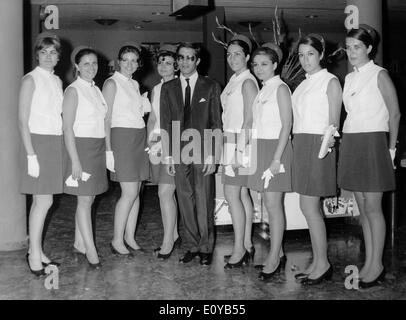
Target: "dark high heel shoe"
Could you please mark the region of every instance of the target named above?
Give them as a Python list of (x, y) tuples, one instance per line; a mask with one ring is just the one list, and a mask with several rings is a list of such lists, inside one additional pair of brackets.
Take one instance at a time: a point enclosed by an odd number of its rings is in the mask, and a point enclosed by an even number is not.
[[(247, 248), (248, 253), (249, 251), (250, 258), (253, 262), (254, 261), (255, 249), (255, 247), (253, 246), (248, 250)], [(232, 255), (230, 254), (228, 255), (224, 255), (224, 262), (226, 262), (226, 264)]]
[(268, 281), (273, 278), (275, 274), (279, 273), (281, 269), (281, 260), (280, 260), (278, 265), (275, 269), (275, 270), (269, 273), (268, 273), (261, 271), (258, 277), (260, 280), (264, 281)]
[(115, 249), (112, 243), (110, 243), (110, 247), (112, 254), (116, 255), (117, 256), (126, 256), (131, 257), (132, 255), (132, 253), (130, 252), (126, 253), (122, 253), (117, 250), (118, 249)]
[(255, 248), (256, 247), (252, 246), (249, 251), (247, 250), (249, 254), (249, 257), (251, 261), (254, 261), (255, 252)]
[(75, 247), (73, 247), (73, 253), (78, 255), (85, 256), (86, 256), (86, 253), (79, 250)]
[(26, 261), (30, 270), (30, 272), (36, 276), (36, 277), (40, 277), (41, 276), (46, 275), (44, 268), (43, 268), (39, 270), (33, 270), (30, 265), (29, 260), (29, 253), (27, 253), (26, 256)]
[(174, 245), (175, 247), (180, 248), (181, 246), (182, 240), (180, 236), (177, 236), (179, 237), (175, 240)]
[(175, 246), (174, 244), (170, 252), (166, 254), (162, 254), (158, 252), (160, 251), (158, 251), (157, 258), (161, 260), (165, 260), (169, 258), (170, 258), (171, 255), (174, 250)]
[(42, 262), (43, 267), (47, 267), (48, 265), (52, 265), (58, 267), (62, 264), (60, 263), (55, 261), (51, 261), (48, 263)]
[(361, 288), (364, 289), (379, 285), (383, 282), (384, 282), (386, 273), (386, 271), (384, 267), (382, 271), (376, 279), (370, 282), (365, 282), (362, 280), (360, 280), (358, 284), (360, 289)]
[(301, 281), (307, 279), (309, 275), (308, 273), (299, 273), (294, 276), (296, 280)]
[(243, 256), (238, 262), (234, 263), (227, 262), (225, 266), (224, 265), (224, 269), (230, 269), (242, 267), (244, 265), (249, 263), (250, 255), (251, 254), (247, 251), (246, 250)]
[[(100, 261), (97, 263), (91, 263), (87, 257), (87, 255), (85, 255), (88, 263), (89, 267), (94, 270), (98, 270), (101, 269), (102, 265)], [(98, 256), (99, 258), (99, 255)]]
[(101, 269), (102, 266), (101, 262), (96, 263), (92, 263), (89, 261), (88, 260), (89, 267), (94, 270), (98, 270)]
[[(284, 256), (280, 257), (280, 261), (281, 269), (284, 269), (286, 267), (287, 259), (285, 254)], [(261, 265), (255, 265), (254, 268), (260, 270), (262, 270), (264, 268), (264, 264), (259, 264)]]
[(124, 240), (124, 244), (127, 248), (130, 251), (134, 253), (145, 253), (145, 250), (144, 249), (140, 247), (139, 249), (135, 249), (132, 247)]
[(287, 259), (286, 255), (284, 255), (281, 257), (280, 258), (281, 269), (284, 269), (286, 267)]
[(325, 280), (327, 281), (331, 280), (333, 273), (333, 269), (331, 265), (330, 266), (322, 275), (321, 274), (318, 278), (312, 279), (308, 277), (302, 281), (303, 284), (308, 285), (314, 285), (319, 284), (323, 281)]

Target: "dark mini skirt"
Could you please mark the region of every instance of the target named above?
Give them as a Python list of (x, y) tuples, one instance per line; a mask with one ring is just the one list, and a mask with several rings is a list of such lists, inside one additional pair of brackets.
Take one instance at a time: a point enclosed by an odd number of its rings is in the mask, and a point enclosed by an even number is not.
[(150, 163), (150, 176), (149, 181), (155, 184), (175, 184), (174, 177), (169, 175), (166, 170), (166, 166), (162, 163), (156, 164)]
[(25, 150), (22, 146), (20, 153), (20, 166), (21, 170), (20, 187), (20, 192), (26, 194), (43, 195), (58, 194), (63, 192), (63, 154), (64, 150), (63, 145), (63, 136), (51, 135), (31, 134), (31, 139), (34, 151), (35, 151), (40, 168), (40, 173), (38, 178), (35, 178), (28, 175), (28, 170), (27, 155)]
[[(281, 158), (281, 162), (284, 166), (285, 172), (277, 174), (275, 177), (271, 178), (268, 188), (264, 190), (264, 180), (261, 179), (264, 171), (266, 171), (271, 165), (279, 140), (277, 139), (256, 139), (257, 147), (257, 153), (256, 169), (252, 174), (248, 176), (248, 188), (260, 192), (288, 192), (292, 191), (291, 174), (292, 152), (291, 142), (289, 139)], [(251, 161), (251, 164), (255, 164), (255, 161)]]
[(106, 173), (105, 138), (86, 138), (76, 137), (75, 140), (76, 147), (79, 159), (83, 172), (89, 173), (92, 176), (86, 181), (78, 180), (79, 187), (73, 187), (67, 186), (65, 182), (72, 173), (72, 163), (67, 151), (65, 152), (66, 164), (64, 178), (64, 192), (68, 194), (82, 196), (94, 196), (105, 192), (108, 188), (107, 171)]
[(394, 171), (389, 151), (387, 132), (367, 132), (365, 133), (344, 133), (340, 147), (340, 152), (338, 168), (338, 184), (340, 188), (351, 191), (368, 192), (381, 192), (393, 190), (396, 188)]
[(293, 191), (303, 195), (318, 197), (324, 197), (333, 196), (337, 194), (336, 175), (336, 154), (335, 147), (324, 159), (319, 159), (318, 156), (322, 141), (322, 135), (314, 134), (301, 133), (299, 134), (294, 134), (292, 142), (293, 144), (293, 166), (292, 175)]
[(110, 177), (112, 181), (121, 182), (138, 182), (146, 180), (149, 178), (149, 160), (148, 155), (145, 149), (147, 147), (146, 140), (146, 128), (122, 128), (116, 127), (111, 129), (111, 145), (115, 161), (115, 173), (110, 172)]

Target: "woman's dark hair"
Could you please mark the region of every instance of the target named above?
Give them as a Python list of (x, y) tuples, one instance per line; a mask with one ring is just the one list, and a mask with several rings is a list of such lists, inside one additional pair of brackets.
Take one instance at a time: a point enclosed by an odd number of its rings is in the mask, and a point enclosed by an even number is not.
[(140, 68), (142, 66), (141, 53), (139, 49), (134, 46), (130, 45), (126, 45), (120, 48), (118, 55), (118, 60), (121, 60), (124, 54), (131, 52), (132, 53), (136, 54), (138, 57), (138, 64)]
[(298, 43), (298, 49), (301, 44), (308, 45), (309, 45), (316, 49), (319, 53), (321, 55), (323, 54), (325, 50), (325, 46), (324, 41), (322, 37), (318, 35), (308, 35), (304, 37), (300, 39), (300, 40)]
[(250, 55), (250, 52), (249, 47), (247, 43), (241, 40), (238, 39), (230, 41), (227, 45), (227, 49), (230, 45), (237, 45), (241, 47), (242, 48), (245, 55), (246, 56)]
[(259, 47), (253, 52), (252, 57), (252, 61), (258, 55), (264, 55), (268, 56), (272, 63), (277, 63), (279, 66), (279, 59), (277, 54), (276, 51), (270, 48), (266, 47)]
[(61, 45), (60, 40), (56, 37), (43, 37), (45, 38), (41, 38), (35, 42), (34, 51), (36, 57), (38, 58), (38, 54), (42, 49), (47, 48), (53, 45), (58, 54), (58, 57), (60, 57), (62, 51), (61, 50)]
[(175, 52), (167, 51), (168, 50), (158, 51), (156, 58), (156, 62), (158, 63), (161, 57), (163, 58), (168, 57), (172, 57), (174, 60), (174, 69), (176, 70), (178, 69), (178, 65), (176, 59), (177, 56)]
[(346, 36), (348, 38), (353, 38), (363, 42), (366, 47), (372, 46), (372, 50), (369, 55), (372, 56), (376, 53), (377, 46), (379, 39), (378, 41), (378, 36), (375, 30), (364, 28), (360, 26), (359, 29), (353, 29), (349, 30)]
[(176, 55), (178, 56), (180, 49), (185, 48), (193, 49), (195, 51), (195, 55), (197, 59), (200, 59), (200, 54), (201, 48), (197, 44), (188, 42), (183, 42), (179, 44), (177, 48)]
[(76, 64), (79, 64), (80, 62), (82, 57), (90, 54), (94, 54), (97, 58), (97, 54), (96, 51), (90, 48), (86, 48), (79, 50), (75, 56), (74, 60)]

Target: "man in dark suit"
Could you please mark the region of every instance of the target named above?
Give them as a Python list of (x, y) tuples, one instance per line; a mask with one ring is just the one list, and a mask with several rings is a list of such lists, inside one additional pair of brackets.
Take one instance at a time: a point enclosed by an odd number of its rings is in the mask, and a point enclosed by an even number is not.
[(214, 174), (216, 166), (220, 159), (221, 143), (221, 107), (220, 96), (221, 90), (219, 84), (207, 77), (200, 76), (197, 72), (197, 67), (200, 62), (200, 47), (190, 43), (181, 43), (177, 50), (177, 61), (180, 71), (180, 77), (171, 81), (164, 83), (161, 90), (160, 109), (160, 122), (163, 150), (163, 158), (166, 162), (166, 168), (169, 174), (175, 176), (175, 183), (181, 217), (185, 228), (185, 245), (187, 251), (179, 262), (187, 263), (193, 260), (196, 256), (200, 256), (200, 264), (205, 265), (211, 265), (214, 242), (214, 205), (215, 189)]

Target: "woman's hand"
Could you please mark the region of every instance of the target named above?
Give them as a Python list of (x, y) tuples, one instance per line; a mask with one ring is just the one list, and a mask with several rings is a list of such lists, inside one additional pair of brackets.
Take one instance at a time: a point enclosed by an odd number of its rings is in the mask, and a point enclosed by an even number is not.
[(114, 172), (115, 172), (115, 168), (114, 170), (115, 164), (113, 151), (106, 151), (106, 167), (109, 171)]
[(271, 164), (269, 168), (273, 176), (274, 176), (280, 173), (280, 170), (281, 164), (279, 160), (272, 160)]
[(82, 169), (81, 165), (79, 161), (73, 161), (72, 164), (72, 176), (73, 180), (78, 180), (82, 178)]
[(336, 140), (335, 141), (335, 136), (333, 135), (329, 137), (328, 144), (329, 148), (333, 148), (335, 144)]

